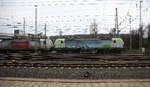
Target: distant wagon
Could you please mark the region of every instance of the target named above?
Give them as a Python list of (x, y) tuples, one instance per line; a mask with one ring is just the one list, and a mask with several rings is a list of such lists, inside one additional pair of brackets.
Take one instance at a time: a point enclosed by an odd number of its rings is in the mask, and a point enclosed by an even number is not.
[(31, 40), (20, 40), (8, 39), (6, 40), (1, 40), (0, 43), (0, 50), (1, 52), (5, 52), (12, 51), (10, 52), (21, 51), (35, 51), (35, 49), (38, 51), (49, 50), (53, 47), (53, 43), (50, 39), (46, 39), (46, 42), (45, 39)]

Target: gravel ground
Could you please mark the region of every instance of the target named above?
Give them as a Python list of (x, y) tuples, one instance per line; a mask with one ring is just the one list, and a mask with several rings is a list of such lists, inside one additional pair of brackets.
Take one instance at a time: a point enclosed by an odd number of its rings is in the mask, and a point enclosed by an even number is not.
[(10, 78), (4, 79), (6, 78), (0, 78), (0, 87), (149, 87), (150, 85), (150, 79), (132, 80), (97, 80), (99, 81), (95, 80), (94, 81), (92, 80), (82, 80), (84, 81), (78, 80), (67, 80), (61, 79), (61, 80), (45, 79), (28, 79), (20, 78), (18, 79), (14, 78)]
[(148, 67), (143, 68), (139, 67), (120, 67), (122, 68), (117, 67), (111, 68), (112, 67), (104, 68), (72, 68), (61, 68), (63, 67), (58, 68), (42, 67), (35, 67), (37, 68), (31, 67), (0, 67), (0, 77), (17, 77), (34, 78), (49, 78), (58, 79), (56, 78), (63, 79), (149, 79), (150, 77), (150, 68)]

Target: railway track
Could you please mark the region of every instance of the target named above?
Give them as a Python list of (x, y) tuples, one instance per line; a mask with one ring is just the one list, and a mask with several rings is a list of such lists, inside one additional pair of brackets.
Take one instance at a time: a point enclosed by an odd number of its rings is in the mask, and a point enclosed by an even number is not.
[(42, 54), (26, 53), (11, 53), (7, 54), (0, 54), (0, 60), (85, 60), (83, 61), (88, 60), (92, 61), (99, 60), (111, 60), (109, 61), (113, 60), (111, 61), (115, 60), (113, 61), (118, 60), (150, 60), (150, 56), (136, 55), (103, 55), (87, 54), (60, 54), (56, 53)]
[(150, 71), (150, 58), (149, 56), (137, 55), (112, 55), (114, 56), (108, 55), (103, 55), (83, 54), (35, 54), (20, 54), (14, 53), (16, 54), (7, 54), (9, 55), (4, 54), (0, 54), (1, 57), (0, 62), (0, 77), (16, 77), (45, 78), (53, 78), (58, 79), (56, 78), (75, 79), (123, 79), (149, 79), (150, 77), (149, 73)]
[(136, 55), (112, 55), (114, 56), (107, 55), (103, 55), (85, 54), (55, 54), (57, 53), (42, 54), (24, 53), (12, 53), (10, 54), (0, 54), (0, 67), (5, 66), (11, 66), (18, 67), (16, 66), (23, 67), (68, 67), (72, 68), (83, 67), (91, 68), (92, 67), (96, 68), (101, 67), (150, 67), (150, 56)]
[(150, 67), (150, 63), (139, 63), (141, 64), (137, 63), (132, 63), (128, 64), (130, 63), (122, 64), (117, 63), (111, 64), (49, 64), (35, 63), (1, 63), (0, 66), (1, 67), (5, 66), (6, 67), (12, 66), (10, 67), (14, 66), (12, 67), (53, 67), (58, 68), (56, 67), (60, 67), (64, 68), (62, 67), (67, 68), (93, 68), (108, 67), (142, 67), (140, 68), (144, 67), (148, 67), (149, 68)]

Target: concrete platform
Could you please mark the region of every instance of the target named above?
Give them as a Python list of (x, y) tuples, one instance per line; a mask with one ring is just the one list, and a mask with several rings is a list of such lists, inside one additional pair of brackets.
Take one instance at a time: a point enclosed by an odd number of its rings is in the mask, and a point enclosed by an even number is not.
[(150, 79), (129, 79), (131, 80), (126, 79), (122, 80), (118, 79), (112, 80), (114, 79), (104, 80), (79, 80), (73, 79), (75, 80), (61, 79), (41, 79), (25, 78), (0, 78), (0, 87), (149, 87), (150, 85)]

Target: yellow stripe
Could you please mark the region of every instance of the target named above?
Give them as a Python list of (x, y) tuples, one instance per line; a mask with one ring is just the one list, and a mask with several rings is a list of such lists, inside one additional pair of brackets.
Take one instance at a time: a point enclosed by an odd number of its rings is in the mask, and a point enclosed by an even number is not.
[(58, 38), (58, 39), (55, 40), (57, 41), (64, 41), (66, 39), (62, 38)]
[(122, 41), (123, 45), (124, 43), (124, 42), (122, 38), (112, 38), (112, 40), (118, 40)]

